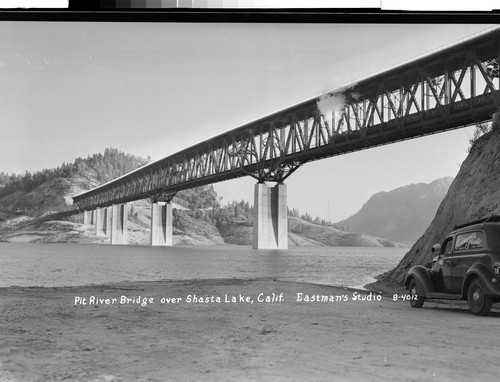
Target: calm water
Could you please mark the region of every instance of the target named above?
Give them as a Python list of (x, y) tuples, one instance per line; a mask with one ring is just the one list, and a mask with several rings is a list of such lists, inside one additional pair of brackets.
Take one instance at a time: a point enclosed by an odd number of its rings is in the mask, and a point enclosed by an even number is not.
[(294, 247), (286, 251), (257, 251), (245, 246), (184, 246), (165, 248), (145, 246), (120, 246), (85, 244), (22, 244), (0, 243), (0, 287), (17, 286), (75, 286), (125, 281), (141, 281), (225, 278), (272, 277), (283, 280), (300, 281), (339, 286), (361, 287), (374, 280), (373, 277), (394, 267), (408, 250), (407, 248), (305, 247)]

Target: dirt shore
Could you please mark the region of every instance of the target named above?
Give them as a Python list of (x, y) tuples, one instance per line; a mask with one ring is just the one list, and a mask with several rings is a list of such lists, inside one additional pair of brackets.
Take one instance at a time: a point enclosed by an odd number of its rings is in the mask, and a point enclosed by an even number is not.
[[(227, 380), (258, 381), (351, 381), (492, 380), (498, 377), (498, 360), (500, 353), (496, 334), (500, 332), (500, 312), (497, 305), (489, 317), (476, 317), (469, 312), (465, 304), (426, 303), (422, 309), (412, 309), (407, 301), (345, 289), (264, 279), (250, 280), (206, 280), (127, 283), (81, 287), (41, 288), (12, 287), (0, 289), (0, 381), (223, 381)], [(332, 301), (324, 302), (313, 301), (318, 295)]]

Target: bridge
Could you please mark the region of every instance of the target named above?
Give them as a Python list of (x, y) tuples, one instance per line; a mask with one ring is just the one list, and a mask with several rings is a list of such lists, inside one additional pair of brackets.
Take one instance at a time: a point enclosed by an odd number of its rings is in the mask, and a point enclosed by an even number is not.
[(500, 105), (500, 28), (492, 28), (322, 95), (297, 104), (231, 130), (140, 168), (116, 179), (73, 197), (74, 203), (84, 214), (84, 223), (96, 225), (96, 233), (109, 235), (112, 244), (127, 244), (127, 203), (136, 200), (150, 198), (152, 203), (151, 224), (151, 245), (172, 245), (172, 199), (178, 191), (244, 176), (255, 177), (253, 235), (253, 247), (257, 249), (275, 248), (286, 249), (288, 244), (287, 233), (287, 208), (285, 180), (302, 165), (308, 162), (399, 141), (459, 128), (491, 119)]

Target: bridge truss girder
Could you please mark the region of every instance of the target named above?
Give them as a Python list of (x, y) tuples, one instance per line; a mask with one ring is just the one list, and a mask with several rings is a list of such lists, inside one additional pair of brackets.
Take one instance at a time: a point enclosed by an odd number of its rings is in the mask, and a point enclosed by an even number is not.
[(181, 190), (243, 176), (252, 176), (260, 182), (269, 181), (282, 182), (304, 163), (315, 160), (447, 130), (490, 119), (500, 105), (499, 61), (500, 31), (490, 34), (421, 58), (373, 76), (347, 87), (289, 108), (225, 133), (134, 171), (116, 180), (74, 197), (74, 201), (80, 209), (90, 209), (150, 197), (163, 200)]
[(164, 191), (160, 192), (155, 192), (150, 198), (151, 202), (154, 203), (163, 202), (170, 203), (175, 196), (177, 192), (169, 192)]

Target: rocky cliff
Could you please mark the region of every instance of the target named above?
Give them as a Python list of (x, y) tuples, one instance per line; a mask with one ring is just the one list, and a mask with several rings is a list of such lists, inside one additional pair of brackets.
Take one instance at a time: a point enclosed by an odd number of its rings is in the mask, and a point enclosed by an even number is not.
[(376, 289), (388, 284), (401, 285), (409, 268), (417, 264), (424, 264), (432, 260), (433, 255), (431, 249), (432, 245), (443, 240), (446, 235), (457, 225), (489, 216), (493, 214), (500, 215), (500, 124), (497, 116), (494, 117), (492, 131), (479, 138), (471, 148), (469, 155), (462, 165), (457, 176), (452, 183), (445, 198), (440, 205), (436, 214), (429, 227), (400, 262), (396, 268), (380, 276), (379, 281), (369, 286)]

